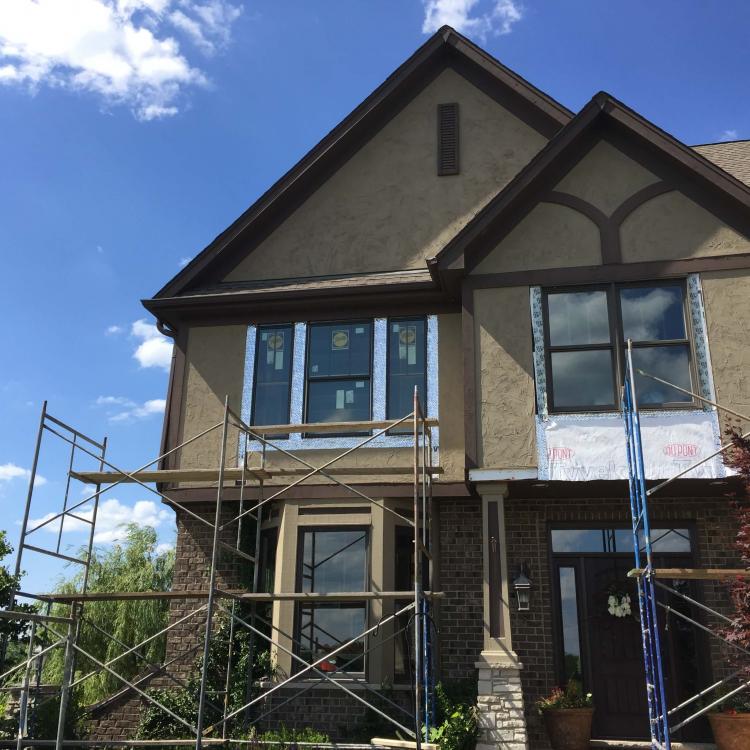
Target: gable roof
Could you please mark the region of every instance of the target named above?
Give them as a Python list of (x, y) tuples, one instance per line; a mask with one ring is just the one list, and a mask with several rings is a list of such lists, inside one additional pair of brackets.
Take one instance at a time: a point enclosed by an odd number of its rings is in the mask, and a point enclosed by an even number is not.
[(477, 264), (531, 209), (577, 162), (597, 140), (605, 136), (635, 159), (661, 175), (671, 189), (680, 189), (703, 204), (745, 235), (750, 237), (750, 187), (719, 167), (700, 152), (685, 145), (607, 93), (599, 92), (516, 176), (513, 180), (486, 205), (428, 264), (447, 287), (455, 288), (457, 275)]
[(693, 149), (745, 184), (750, 185), (750, 139), (693, 146)]
[(377, 132), (420, 91), (446, 67), (452, 67), (547, 137), (551, 137), (574, 116), (572, 112), (538, 89), (450, 27), (443, 26), (340, 123), (157, 293), (150, 302), (179, 295), (204, 284), (210, 286), (219, 279), (222, 271), (231, 267), (239, 254), (249, 252), (266, 237), (317, 188)]

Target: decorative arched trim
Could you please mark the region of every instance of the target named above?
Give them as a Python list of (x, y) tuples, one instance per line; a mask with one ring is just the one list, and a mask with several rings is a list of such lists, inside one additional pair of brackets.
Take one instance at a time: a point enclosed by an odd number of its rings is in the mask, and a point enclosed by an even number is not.
[(598, 227), (600, 235), (600, 252), (603, 265), (620, 262), (619, 234), (609, 218), (597, 207), (579, 197), (566, 193), (551, 190), (544, 198), (542, 202), (551, 203), (565, 206), (587, 217)]
[(559, 204), (570, 208), (584, 215), (592, 221), (601, 229), (608, 220), (607, 216), (598, 208), (592, 204), (576, 196), (566, 193), (555, 191), (551, 191), (544, 197), (543, 202)]
[(664, 181), (659, 181), (641, 189), (624, 200), (613, 212), (609, 217), (597, 207), (579, 197), (567, 193), (552, 191), (545, 196), (542, 202), (560, 204), (587, 216), (598, 227), (600, 234), (600, 248), (603, 265), (622, 263), (622, 258), (620, 238), (620, 228), (625, 219), (638, 208), (653, 199), (674, 190), (674, 186)]
[(643, 188), (632, 195), (620, 204), (611, 215), (610, 220), (617, 228), (618, 232), (625, 219), (638, 208), (653, 199), (659, 196), (675, 190), (674, 186), (669, 183), (663, 181), (659, 181)]

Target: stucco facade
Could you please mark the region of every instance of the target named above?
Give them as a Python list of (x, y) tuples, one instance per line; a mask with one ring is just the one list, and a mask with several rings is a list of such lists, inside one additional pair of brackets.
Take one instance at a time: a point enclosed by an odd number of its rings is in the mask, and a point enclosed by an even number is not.
[[(535, 700), (566, 679), (574, 656), (584, 683), (607, 684), (594, 662), (592, 644), (612, 623), (598, 616), (576, 619), (579, 653), (567, 640), (563, 618), (585, 607), (598, 608), (602, 585), (627, 587), (624, 549), (554, 548), (552, 531), (622, 540), (629, 523), (626, 485), (621, 475), (550, 477), (550, 461), (584, 455), (597, 440), (597, 420), (619, 419), (618, 401), (555, 409), (549, 294), (597, 294), (605, 322), (589, 317), (582, 349), (607, 352), (612, 385), (621, 383), (625, 342), (683, 353), (690, 401), (655, 400), (646, 410), (670, 423), (668, 451), (696, 457), (704, 447), (683, 436), (690, 420), (714, 426), (706, 442), (720, 440), (722, 423), (710, 400), (746, 414), (750, 409), (750, 306), (750, 188), (603, 93), (598, 95), (575, 116), (450, 30), (444, 29), (266, 195), (146, 305), (175, 336), (176, 349), (164, 437), (166, 451), (222, 420), (224, 404), (252, 419), (257, 357), (251, 346), (264, 326), (285, 325), (306, 348), (290, 365), (287, 413), (305, 414), (314, 373), (308, 367), (311, 327), (322, 321), (362, 321), (386, 334), (394, 321), (420, 320), (436, 337), (426, 344), (421, 385), (440, 430), (435, 447), (431, 585), (444, 594), (434, 607), (436, 673), (446, 683), (469, 679), (477, 684), (481, 750), (543, 750), (549, 746), (534, 711)], [(350, 489), (316, 476), (274, 499), (260, 525), (275, 538), (269, 573), (275, 593), (301, 593), (305, 534), (311, 530), (360, 529), (367, 535), (367, 591), (386, 591), (397, 585), (397, 523), (388, 509), (411, 513), (413, 447), (390, 434), (379, 447), (362, 447), (336, 462)], [(739, 485), (719, 464), (709, 474), (679, 480), (656, 503), (655, 521), (681, 536), (673, 559), (697, 565), (732, 565), (729, 496)], [(339, 740), (355, 735), (361, 708), (319, 687), (300, 703), (305, 723), (325, 725)], [(205, 529), (179, 512), (177, 588), (206, 585)], [(406, 682), (396, 675), (391, 623), (368, 640), (375, 650), (356, 679), (376, 689)], [(271, 620), (280, 633), (272, 653), (280, 674), (289, 675), (300, 635), (299, 604), (274, 603)], [(440, 173), (438, 104), (458, 104), (458, 174)], [(219, 433), (181, 448), (168, 462), (172, 469), (216, 468), (219, 461)], [(321, 466), (352, 444), (350, 434), (315, 444), (298, 424), (293, 450), (311, 466)], [(602, 701), (596, 739), (640, 739), (647, 734), (647, 718), (626, 720)], [(370, 414), (384, 407), (392, 366), (383, 342), (371, 344), (370, 370), (356, 376), (373, 381)], [(183, 482), (164, 489), (209, 516), (216, 487)], [(633, 292), (642, 324), (640, 338), (622, 323), (623, 290)], [(365, 621), (373, 626), (393, 611), (394, 601), (374, 599), (366, 608)], [(292, 457), (271, 448), (263, 458), (266, 469), (299, 468)], [(530, 608), (521, 611), (514, 584), (524, 574), (532, 583)], [(723, 674), (722, 653), (711, 650), (699, 678)], [(570, 445), (550, 449), (546, 436), (560, 425), (567, 426)], [(197, 640), (197, 631), (183, 628), (168, 646), (168, 654)], [(563, 589), (560, 569), (577, 571), (573, 600)], [(248, 565), (222, 568), (222, 581), (232, 586)], [(715, 607), (726, 610), (726, 601), (713, 583), (704, 593)], [(230, 466), (243, 461), (235, 432), (230, 437)], [(596, 566), (611, 564), (623, 581), (604, 580)], [(274, 492), (289, 481), (277, 473), (265, 482)], [(655, 313), (643, 298), (652, 288), (660, 305)], [(295, 718), (293, 701), (279, 712), (279, 721)], [(379, 499), (368, 508), (351, 486)], [(253, 445), (246, 461), (255, 468), (261, 452)], [(643, 664), (633, 657), (626, 665), (634, 676)], [(247, 497), (260, 498), (258, 486), (248, 482)], [(570, 340), (559, 349), (575, 350), (577, 327)], [(342, 386), (338, 410), (352, 398)], [(233, 504), (241, 490), (227, 487)]]

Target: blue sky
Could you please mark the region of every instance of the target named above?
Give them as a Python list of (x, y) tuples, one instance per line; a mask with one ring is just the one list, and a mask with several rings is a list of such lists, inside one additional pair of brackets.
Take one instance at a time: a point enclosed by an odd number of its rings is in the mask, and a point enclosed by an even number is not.
[[(575, 111), (603, 88), (689, 144), (750, 137), (750, 57), (747, 53), (750, 3), (728, 1), (718, 4), (688, 0), (610, 2), (534, 0), (110, 0), (3, 0), (0, 4), (0, 247), (5, 268), (0, 277), (0, 503), (4, 525), (15, 544), (41, 401), (46, 398), (52, 413), (97, 437), (108, 434), (114, 462), (131, 468), (157, 455), (170, 345), (158, 336), (138, 300), (153, 293), (278, 178), (425, 40), (429, 30), (449, 21), (533, 83)], [(173, 517), (142, 489), (117, 489), (107, 507), (100, 543), (111, 544), (123, 519), (154, 524), (164, 545), (174, 541)], [(59, 446), (45, 454), (33, 517), (39, 519), (52, 509), (64, 490), (64, 455)], [(63, 570), (45, 560), (28, 556), (26, 588), (46, 589)], [(75, 548), (84, 539), (81, 530), (70, 529), (63, 535), (63, 547)], [(55, 543), (49, 532), (39, 542)]]

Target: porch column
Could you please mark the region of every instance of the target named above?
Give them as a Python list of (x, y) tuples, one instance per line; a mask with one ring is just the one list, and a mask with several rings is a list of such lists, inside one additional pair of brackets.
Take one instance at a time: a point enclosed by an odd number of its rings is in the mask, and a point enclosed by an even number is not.
[(484, 647), (476, 666), (478, 670), (478, 701), (480, 733), (476, 750), (527, 750), (528, 746), (520, 672), (522, 665), (512, 648), (509, 608), (511, 604), (506, 549), (504, 502), (508, 492), (506, 482), (477, 484), (476, 488), (482, 499), (483, 523), (483, 553)]

